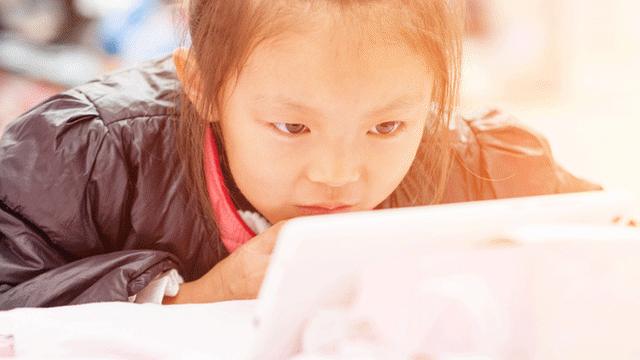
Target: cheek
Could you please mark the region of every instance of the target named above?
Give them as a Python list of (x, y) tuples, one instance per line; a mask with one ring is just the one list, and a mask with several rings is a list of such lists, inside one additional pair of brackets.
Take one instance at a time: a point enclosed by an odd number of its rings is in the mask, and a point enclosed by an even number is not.
[(258, 209), (264, 204), (277, 204), (288, 193), (285, 189), (289, 189), (296, 176), (296, 165), (291, 151), (285, 146), (277, 144), (269, 135), (266, 130), (255, 124), (249, 124), (245, 121), (229, 126), (223, 126), (223, 134), (230, 168), (236, 184), (245, 197)]
[(396, 148), (387, 148), (386, 151), (376, 151), (376, 154), (368, 158), (370, 179), (377, 187), (381, 188), (385, 191), (393, 190), (401, 181), (411, 165), (414, 158), (414, 153), (409, 149), (404, 146)]
[(376, 205), (387, 197), (398, 187), (413, 164), (422, 134), (421, 133), (409, 136), (403, 141), (396, 143), (390, 143), (377, 146), (375, 150), (368, 157), (367, 164), (369, 171), (368, 184), (371, 201), (376, 202)]

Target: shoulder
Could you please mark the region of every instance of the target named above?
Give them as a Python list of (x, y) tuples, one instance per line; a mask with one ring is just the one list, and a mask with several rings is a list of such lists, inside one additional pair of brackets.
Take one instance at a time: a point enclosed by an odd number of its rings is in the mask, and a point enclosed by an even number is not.
[[(0, 141), (0, 201), (4, 207), (27, 219), (40, 228), (47, 229), (47, 235), (52, 241), (67, 244), (77, 241), (80, 256), (105, 250), (102, 243), (96, 241), (92, 246), (87, 239), (87, 230), (103, 239), (108, 239), (106, 248), (123, 248), (127, 230), (121, 226), (143, 226), (138, 223), (128, 224), (121, 221), (138, 222), (152, 218), (148, 209), (165, 206), (163, 194), (181, 188), (182, 170), (175, 151), (172, 93), (175, 89), (167, 62), (159, 61), (116, 73), (57, 95), (43, 102), (8, 125)], [(185, 207), (192, 201), (185, 192), (180, 191), (179, 197)], [(142, 215), (129, 219), (122, 214), (128, 211), (135, 211)], [(151, 227), (150, 222), (144, 222), (145, 230)]]
[[(22, 219), (43, 234), (55, 246), (66, 249), (70, 257), (77, 258), (111, 251), (131, 249), (157, 249), (175, 254), (186, 266), (185, 278), (191, 279), (201, 275), (219, 260), (208, 222), (200, 211), (196, 196), (187, 188), (185, 172), (176, 151), (175, 141), (176, 93), (177, 82), (172, 65), (165, 59), (115, 73), (52, 97), (9, 124), (0, 140), (0, 213)], [(14, 231), (21, 231), (22, 227), (16, 226)], [(3, 226), (2, 231), (11, 231)]]
[[(171, 59), (164, 58), (158, 60), (147, 62), (131, 68), (112, 73), (49, 98), (12, 122), (8, 124), (0, 142), (0, 152), (3, 162), (7, 162), (7, 154), (19, 157), (28, 157), (24, 150), (18, 153), (17, 149), (28, 147), (34, 152), (41, 154), (40, 161), (60, 161), (65, 163), (86, 158), (83, 163), (88, 163), (89, 159), (98, 157), (100, 151), (110, 154), (111, 158), (125, 157), (125, 153), (140, 147), (140, 142), (149, 141), (162, 145), (166, 141), (158, 141), (161, 137), (173, 138), (173, 124), (178, 112), (178, 103), (179, 85)], [(60, 157), (55, 154), (65, 154)]]
[(80, 191), (93, 175), (114, 167), (122, 168), (119, 174), (133, 166), (132, 160), (140, 150), (148, 148), (144, 142), (163, 145), (168, 142), (157, 140), (173, 136), (170, 124), (174, 106), (171, 93), (175, 92), (175, 76), (171, 75), (172, 64), (166, 58), (158, 61), (146, 63), (134, 68), (107, 75), (102, 78), (69, 90), (48, 99), (10, 123), (0, 139), (0, 166), (3, 170), (0, 176), (0, 195), (6, 200), (11, 198), (21, 205), (29, 194), (21, 189), (38, 189), (48, 185), (40, 179), (46, 178), (50, 181), (76, 185)]
[(578, 178), (566, 171), (554, 160), (551, 149), (545, 137), (522, 124), (514, 117), (499, 110), (492, 109), (473, 116), (459, 116), (450, 132), (450, 136), (454, 157), (444, 202), (466, 201), (549, 194), (601, 189), (600, 187)]
[(106, 126), (120, 121), (127, 121), (162, 116), (169, 116), (177, 112), (178, 97), (180, 84), (177, 78), (174, 65), (170, 57), (160, 59), (142, 63), (134, 67), (108, 74), (103, 77), (80, 86), (73, 90), (80, 95), (93, 106)]
[(158, 122), (166, 122), (176, 116), (178, 109), (179, 84), (170, 58), (165, 58), (113, 73), (61, 93), (46, 100), (7, 125), (3, 138), (3, 145), (14, 144), (19, 141), (34, 139), (45, 147), (54, 140), (57, 147), (64, 145), (66, 140), (75, 142), (94, 143), (103, 141), (108, 133), (118, 133), (129, 128), (146, 129), (151, 132), (159, 130)]

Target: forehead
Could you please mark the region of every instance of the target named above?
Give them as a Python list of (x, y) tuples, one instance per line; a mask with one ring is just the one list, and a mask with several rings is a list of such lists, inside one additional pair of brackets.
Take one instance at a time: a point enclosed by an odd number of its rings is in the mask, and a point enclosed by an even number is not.
[(272, 41), (267, 41), (253, 51), (241, 73), (237, 84), (245, 96), (265, 98), (266, 93), (272, 98), (289, 98), (294, 97), (310, 99), (333, 101), (338, 97), (353, 104), (369, 101), (383, 101), (392, 97), (396, 98), (402, 95), (428, 96), (432, 77), (425, 59), (402, 40), (397, 30), (366, 18), (361, 21), (336, 21), (335, 17), (325, 17), (309, 20), (309, 28), (285, 34)]

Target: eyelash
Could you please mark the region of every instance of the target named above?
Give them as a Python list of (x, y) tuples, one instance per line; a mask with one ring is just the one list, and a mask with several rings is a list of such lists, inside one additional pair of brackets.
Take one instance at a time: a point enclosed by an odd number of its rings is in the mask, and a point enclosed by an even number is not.
[[(303, 125), (305, 128), (304, 132), (298, 133), (292, 133), (285, 131), (287, 125), (301, 125), (303, 124), (298, 124), (281, 122), (278, 122), (270, 124), (278, 131), (287, 135), (294, 136), (302, 135), (310, 130), (305, 126)], [(279, 127), (280, 124), (284, 128)]]
[[(306, 128), (300, 133), (291, 133), (285, 130), (287, 125), (301, 125), (303, 124), (293, 123), (276, 122), (271, 124), (275, 130), (286, 135), (291, 136), (298, 136), (303, 134), (309, 132), (309, 129), (303, 125)], [(400, 121), (388, 121), (382, 123), (376, 124), (373, 128), (383, 124), (395, 123), (395, 127), (391, 132), (386, 134), (372, 133), (377, 136), (386, 137), (390, 137), (395, 135), (404, 128), (405, 123)]]

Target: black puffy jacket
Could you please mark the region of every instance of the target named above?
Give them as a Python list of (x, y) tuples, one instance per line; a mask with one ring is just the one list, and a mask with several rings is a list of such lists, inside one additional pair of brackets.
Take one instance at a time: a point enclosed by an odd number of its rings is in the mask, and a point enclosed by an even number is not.
[[(144, 288), (156, 275), (175, 267), (188, 282), (203, 275), (227, 254), (219, 251), (219, 239), (212, 235), (195, 197), (186, 188), (185, 172), (175, 152), (176, 95), (179, 85), (171, 59), (167, 57), (110, 75), (54, 96), (23, 115), (7, 127), (0, 141), (0, 310), (28, 306), (52, 306), (101, 301), (124, 301)], [(518, 125), (506, 115), (493, 111), (472, 119), (461, 119), (453, 133), (457, 154), (444, 202), (454, 202), (595, 189), (599, 187), (572, 176), (556, 164), (544, 139)]]

